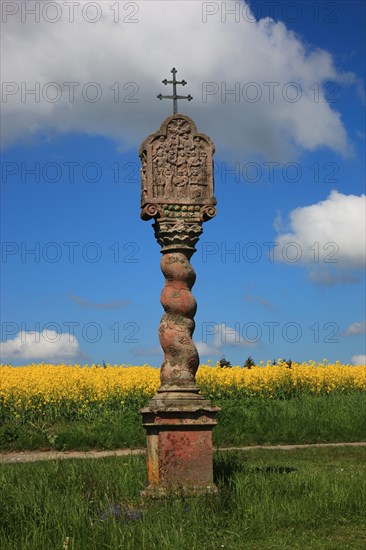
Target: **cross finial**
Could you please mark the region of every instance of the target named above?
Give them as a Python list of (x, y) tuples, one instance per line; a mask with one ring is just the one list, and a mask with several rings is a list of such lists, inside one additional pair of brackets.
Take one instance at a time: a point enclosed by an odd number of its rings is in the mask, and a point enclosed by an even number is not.
[(161, 100), (164, 98), (173, 99), (173, 112), (174, 114), (178, 112), (178, 108), (177, 99), (186, 99), (190, 101), (194, 98), (190, 95), (184, 96), (177, 95), (177, 90), (176, 88), (177, 84), (184, 86), (188, 83), (185, 80), (179, 81), (176, 80), (176, 76), (177, 70), (173, 67), (171, 71), (173, 75), (173, 80), (169, 80), (165, 79), (161, 82), (165, 85), (169, 84), (173, 84), (173, 95), (167, 96), (169, 95), (162, 95), (161, 93), (157, 95), (157, 98)]

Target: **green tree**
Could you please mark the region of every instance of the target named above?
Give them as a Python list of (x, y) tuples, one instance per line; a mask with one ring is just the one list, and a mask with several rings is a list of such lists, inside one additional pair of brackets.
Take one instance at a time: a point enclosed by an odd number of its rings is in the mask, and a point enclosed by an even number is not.
[(255, 362), (251, 356), (249, 356), (245, 362), (243, 366), (243, 368), (247, 368), (249, 369), (255, 366)]
[(220, 359), (219, 364), (219, 366), (222, 368), (230, 368), (232, 366), (230, 361), (227, 361), (224, 356)]

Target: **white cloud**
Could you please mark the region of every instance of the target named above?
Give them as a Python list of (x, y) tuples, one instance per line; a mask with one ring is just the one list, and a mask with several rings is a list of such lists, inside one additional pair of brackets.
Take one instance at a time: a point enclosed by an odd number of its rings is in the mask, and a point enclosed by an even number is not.
[(210, 356), (215, 356), (221, 353), (221, 347), (217, 347), (214, 343), (210, 344), (203, 342), (195, 342), (196, 347), (200, 356), (207, 356), (212, 357)]
[(366, 365), (366, 355), (354, 355), (351, 360), (354, 365)]
[[(18, 13), (8, 16), (2, 30), (3, 81), (14, 83), (14, 94), (7, 97), (2, 106), (4, 138), (9, 145), (21, 139), (30, 140), (39, 132), (46, 134), (77, 132), (114, 138), (122, 148), (135, 148), (171, 111), (171, 105), (156, 100), (156, 93), (168, 91), (160, 80), (170, 77), (169, 70), (174, 64), (179, 71), (177, 76), (188, 81), (189, 86), (183, 89), (195, 97), (192, 103), (185, 103), (181, 110), (195, 119), (200, 130), (209, 134), (221, 151), (225, 149), (249, 158), (260, 155), (273, 161), (286, 162), (302, 151), (326, 146), (342, 154), (348, 154), (351, 149), (340, 115), (324, 99), (323, 84), (328, 81), (357, 86), (357, 80), (353, 73), (338, 73), (330, 53), (321, 49), (311, 49), (282, 23), (266, 18), (254, 22), (247, 5), (229, 0), (214, 5), (227, 9), (246, 9), (246, 16), (241, 15), (238, 24), (232, 16), (223, 21), (220, 13), (208, 17), (204, 24), (202, 15), (206, 2), (159, 1), (119, 3), (108, 1), (90, 3), (98, 6), (103, 17), (93, 25), (82, 18), (82, 11), (88, 3), (83, 0), (75, 8), (74, 23), (69, 22), (70, 3), (58, 1), (61, 19), (55, 23), (48, 22), (57, 15), (55, 8), (42, 12), (38, 24), (30, 14), (21, 23), (21, 11), (41, 2), (18, 2)], [(21, 97), (22, 86), (30, 89), (40, 85), (40, 102), (36, 102), (31, 94)], [(88, 102), (97, 91), (96, 87), (82, 88), (90, 82), (96, 82), (102, 98), (94, 103)], [(117, 3), (120, 7), (119, 23), (113, 22)], [(99, 14), (91, 8), (87, 13), (90, 20)], [(69, 83), (81, 83), (74, 86), (75, 100), (70, 101), (72, 87)], [(120, 98), (115, 103), (116, 81), (119, 85)], [(59, 90), (62, 100), (52, 102)], [(211, 83), (212, 95), (207, 94), (207, 83)], [(238, 90), (238, 97), (225, 91)], [(55, 82), (58, 87), (48, 85)]]
[(205, 328), (205, 341), (201, 341), (195, 342), (199, 355), (206, 356), (210, 356), (220, 354), (225, 346), (234, 347), (255, 347), (257, 344), (256, 335), (250, 335), (250, 339), (245, 339), (238, 330), (228, 326), (224, 323), (206, 323)]
[(346, 335), (353, 335), (366, 334), (366, 321), (361, 321), (363, 322), (356, 322), (352, 324), (346, 329), (345, 334)]
[(309, 277), (312, 283), (316, 286), (322, 288), (327, 287), (331, 287), (342, 284), (355, 284), (359, 282), (359, 279), (353, 275), (349, 271), (345, 271), (341, 272), (334, 269), (318, 268), (309, 271)]
[(277, 307), (269, 301), (264, 297), (259, 295), (251, 295), (249, 294), (244, 296), (244, 300), (248, 302), (261, 305), (267, 309), (273, 310)]
[(134, 354), (139, 357), (149, 357), (153, 356), (162, 355), (163, 352), (161, 347), (159, 346), (155, 346), (151, 347), (148, 347), (134, 348), (133, 351)]
[[(342, 282), (354, 282), (354, 278), (346, 272), (351, 269), (362, 268), (365, 262), (366, 246), (365, 224), (366, 220), (365, 204), (365, 195), (346, 195), (333, 190), (327, 199), (316, 204), (297, 208), (290, 213), (289, 232), (278, 234), (276, 238), (278, 245), (275, 249), (275, 256), (276, 260), (289, 263), (293, 265), (300, 264), (311, 266), (310, 277), (314, 283), (330, 285)], [(333, 270), (345, 270), (344, 274), (339, 271), (334, 274)]]
[(113, 300), (109, 302), (101, 303), (84, 299), (82, 297), (69, 294), (69, 300), (75, 303), (84, 309), (111, 310), (118, 310), (123, 309), (129, 306), (131, 302), (127, 300)]
[(45, 330), (41, 332), (29, 331), (19, 332), (14, 339), (0, 343), (0, 354), (3, 361), (35, 360), (44, 361), (63, 361), (75, 359), (81, 356), (81, 352), (79, 344), (76, 338), (69, 334), (62, 334), (49, 330)]

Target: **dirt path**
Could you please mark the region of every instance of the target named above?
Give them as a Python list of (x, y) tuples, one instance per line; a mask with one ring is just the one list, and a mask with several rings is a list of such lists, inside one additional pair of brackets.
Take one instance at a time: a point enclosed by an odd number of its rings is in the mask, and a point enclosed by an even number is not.
[[(84, 451), (34, 451), (4, 452), (0, 453), (0, 464), (9, 463), (23, 463), (50, 460), (67, 459), (93, 459), (109, 457), (113, 457), (137, 455), (145, 454), (145, 449), (119, 449), (113, 450), (100, 451), (96, 450)], [(218, 448), (214, 450), (225, 451), (234, 451), (232, 450), (247, 451), (258, 449), (281, 450), (292, 450), (308, 448), (325, 447), (340, 447), (345, 446), (362, 447), (366, 447), (366, 442), (352, 442), (350, 443), (325, 443), (313, 444), (291, 445), (268, 445)]]

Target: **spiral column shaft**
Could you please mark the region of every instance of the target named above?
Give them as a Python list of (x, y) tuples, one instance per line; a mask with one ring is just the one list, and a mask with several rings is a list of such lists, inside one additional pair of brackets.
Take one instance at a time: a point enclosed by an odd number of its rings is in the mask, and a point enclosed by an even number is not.
[(159, 326), (159, 339), (164, 352), (164, 361), (161, 368), (161, 389), (167, 389), (173, 386), (193, 389), (195, 385), (195, 376), (199, 363), (199, 358), (197, 350), (192, 340), (192, 335), (195, 327), (194, 318), (197, 307), (196, 301), (191, 292), (192, 287), (196, 278), (195, 272), (190, 263), (190, 252), (170, 252), (164, 253), (161, 262), (161, 268), (165, 278), (165, 285), (161, 294), (161, 303), (165, 311)]

